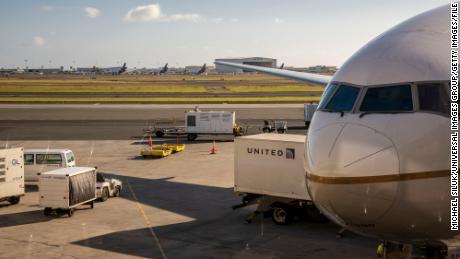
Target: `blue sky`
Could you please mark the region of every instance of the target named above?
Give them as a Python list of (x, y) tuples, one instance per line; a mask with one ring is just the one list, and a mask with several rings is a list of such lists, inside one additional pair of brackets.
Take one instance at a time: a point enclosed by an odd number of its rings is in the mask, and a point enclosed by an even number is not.
[(45, 1), (20, 0), (16, 1), (2, 1), (0, 11), (0, 30), (1, 36), (0, 67), (23, 67), (25, 58), (29, 67), (88, 66), (114, 66), (126, 61), (129, 67), (158, 67), (167, 62), (172, 66), (182, 66), (194, 64), (212, 63), (215, 58), (251, 56), (273, 57), (289, 66), (306, 66), (320, 64), (340, 66), (347, 58), (368, 41), (394, 25), (414, 15), (450, 2), (439, 0), (398, 1), (394, 0), (371, 1), (269, 0), (198, 0), (128, 1), (124, 0), (78, 1)]

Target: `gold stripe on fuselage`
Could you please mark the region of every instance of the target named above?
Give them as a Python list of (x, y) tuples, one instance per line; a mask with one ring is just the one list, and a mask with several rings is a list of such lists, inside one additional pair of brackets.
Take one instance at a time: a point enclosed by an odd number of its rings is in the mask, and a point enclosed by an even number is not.
[(370, 176), (348, 177), (328, 177), (311, 174), (307, 173), (307, 177), (310, 181), (319, 183), (332, 184), (352, 184), (375, 183), (390, 182), (401, 181), (405, 181), (423, 179), (433, 178), (446, 177), (450, 176), (450, 170), (442, 170), (438, 171), (421, 172), (401, 174), (382, 175)]

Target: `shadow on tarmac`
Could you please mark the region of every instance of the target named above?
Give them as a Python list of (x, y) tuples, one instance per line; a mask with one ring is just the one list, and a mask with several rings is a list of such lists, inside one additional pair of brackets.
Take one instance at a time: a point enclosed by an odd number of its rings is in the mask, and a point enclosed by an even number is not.
[(33, 224), (38, 223), (45, 222), (49, 221), (53, 219), (53, 217), (45, 216), (44, 217), (43, 210), (33, 210), (35, 211), (30, 211), (8, 214), (0, 215), (0, 228), (16, 226), (23, 225)]
[[(126, 187), (129, 182), (137, 197), (139, 203), (189, 217), (195, 219), (188, 222), (153, 227), (153, 235), (149, 227), (111, 233), (74, 242), (74, 244), (128, 255), (152, 258), (162, 258), (160, 247), (168, 258), (306, 258), (365, 258), (369, 258), (374, 253), (375, 241), (349, 234), (346, 239), (338, 240), (335, 237), (336, 226), (331, 223), (320, 223), (302, 222), (287, 226), (280, 226), (273, 224), (270, 219), (257, 218), (253, 224), (243, 224), (244, 217), (250, 212), (245, 209), (234, 211), (229, 207), (241, 200), (233, 193), (233, 188), (226, 188), (174, 182), (174, 177), (159, 179), (147, 179), (125, 176), (114, 176), (124, 181)], [(122, 193), (121, 197), (135, 202), (127, 186)], [(344, 249), (349, 253), (353, 251), (353, 256), (348, 256)], [(155, 215), (149, 215), (150, 220), (154, 220)], [(145, 220), (139, 215), (140, 222)], [(154, 236), (158, 236), (158, 243)]]

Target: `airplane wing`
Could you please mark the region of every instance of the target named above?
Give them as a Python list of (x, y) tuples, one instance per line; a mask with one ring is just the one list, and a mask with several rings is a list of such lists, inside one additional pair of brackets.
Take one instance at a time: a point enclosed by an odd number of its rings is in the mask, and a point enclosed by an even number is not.
[(247, 65), (235, 63), (220, 61), (216, 61), (215, 64), (238, 68), (250, 71), (259, 72), (265, 73), (273, 75), (306, 82), (320, 85), (325, 87), (331, 80), (333, 76), (319, 75), (320, 74), (307, 73), (292, 71), (281, 69), (265, 67), (251, 65)]

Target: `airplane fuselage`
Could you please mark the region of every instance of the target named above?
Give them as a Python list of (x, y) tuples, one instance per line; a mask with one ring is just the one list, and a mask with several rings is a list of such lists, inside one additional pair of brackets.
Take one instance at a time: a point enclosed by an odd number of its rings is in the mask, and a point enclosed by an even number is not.
[[(343, 113), (318, 110), (315, 114), (309, 130), (307, 146), (307, 160), (308, 188), (315, 203), (329, 218), (353, 231), (372, 236), (391, 240), (412, 242), (417, 239), (424, 241), (451, 237), (457, 233), (450, 230), (450, 172), (449, 164), (450, 120), (448, 114), (420, 110), (417, 95), (417, 85), (412, 85), (412, 96), (415, 105), (411, 111), (388, 113), (366, 113), (359, 110), (363, 103), (365, 89), (361, 88), (352, 111)], [(447, 90), (444, 84), (440, 89)]]

